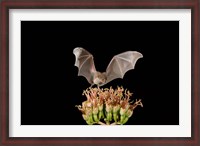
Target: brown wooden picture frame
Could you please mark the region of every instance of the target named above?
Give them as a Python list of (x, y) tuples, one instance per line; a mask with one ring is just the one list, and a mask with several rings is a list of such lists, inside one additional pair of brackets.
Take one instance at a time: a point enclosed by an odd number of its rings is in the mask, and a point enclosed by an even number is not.
[[(199, 135), (200, 129), (199, 122), (200, 124), (199, 103), (199, 47), (200, 35), (199, 31), (200, 23), (199, 14), (200, 0), (161, 0), (130, 0), (126, 1), (118, 0), (96, 0), (98, 1), (88, 0), (83, 1), (81, 0), (62, 0), (58, 1), (54, 0), (45, 0), (41, 1), (37, 0), (5, 0), (1, 2), (1, 44), (0, 63), (1, 67), (0, 72), (0, 98), (1, 96), (0, 105), (1, 109), (0, 116), (0, 146), (7, 145), (36, 145), (40, 146), (49, 145), (112, 145), (167, 145), (182, 145), (199, 146), (200, 144)], [(192, 76), (192, 119), (192, 136), (189, 138), (164, 137), (162, 138), (157, 137), (135, 138), (137, 137), (131, 138), (113, 137), (111, 138), (107, 137), (95, 138), (83, 137), (63, 138), (55, 137), (51, 138), (45, 137), (36, 137), (32, 138), (19, 137), (13, 138), (9, 137), (9, 94), (9, 16), (9, 9), (84, 9), (88, 9), (153, 9), (192, 9), (192, 71), (191, 69)]]

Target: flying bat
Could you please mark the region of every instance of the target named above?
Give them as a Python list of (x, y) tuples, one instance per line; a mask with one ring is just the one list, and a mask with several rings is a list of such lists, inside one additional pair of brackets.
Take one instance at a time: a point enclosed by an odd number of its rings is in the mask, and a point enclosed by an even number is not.
[(96, 71), (95, 65), (94, 62), (93, 55), (86, 50), (80, 47), (76, 47), (73, 51), (73, 55), (74, 54), (76, 58), (75, 62), (75, 66), (77, 66), (79, 71), (78, 72), (78, 76), (82, 76), (86, 78), (87, 80), (91, 85), (92, 87), (95, 83), (98, 86), (102, 86), (106, 84), (115, 79), (120, 78), (124, 79), (123, 78), (126, 72), (132, 69), (134, 69), (136, 63), (138, 59), (143, 57), (144, 56), (140, 53), (136, 51), (127, 51), (114, 56), (107, 67), (106, 72), (101, 73), (101, 72)]

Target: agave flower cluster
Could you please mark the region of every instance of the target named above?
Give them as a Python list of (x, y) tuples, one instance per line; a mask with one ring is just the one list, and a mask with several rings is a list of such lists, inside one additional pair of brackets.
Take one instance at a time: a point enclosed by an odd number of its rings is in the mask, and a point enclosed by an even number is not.
[(77, 106), (78, 108), (82, 113), (83, 118), (86, 122), (86, 123), (90, 125), (94, 124), (109, 125), (114, 125), (121, 124), (119, 125), (125, 124), (132, 115), (134, 110), (139, 104), (142, 108), (143, 106), (141, 100), (137, 100), (134, 102), (130, 102), (130, 98), (132, 95), (132, 93), (126, 89), (125, 91), (123, 87), (118, 87), (114, 90), (112, 87), (103, 89), (97, 88), (92, 88), (90, 87), (83, 91), (83, 95), (87, 97), (86, 101), (82, 102), (82, 106), (80, 105)]

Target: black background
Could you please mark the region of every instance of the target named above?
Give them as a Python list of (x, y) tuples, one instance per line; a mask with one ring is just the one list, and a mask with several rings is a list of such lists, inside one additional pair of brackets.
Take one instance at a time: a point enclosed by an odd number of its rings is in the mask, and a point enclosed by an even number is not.
[(144, 57), (138, 60), (136, 64), (135, 69), (130, 71), (125, 74), (124, 79), (116, 79), (103, 87), (107, 87), (121, 85), (133, 92), (132, 99), (142, 99), (144, 107), (136, 107), (134, 114), (127, 123), (129, 125), (179, 125), (179, 21), (117, 21), (62, 21), (58, 22), (32, 21), (22, 21), (21, 24), (21, 125), (83, 125), (87, 123), (82, 119), (81, 112), (74, 105), (80, 105), (87, 98), (81, 95), (83, 90), (90, 86), (84, 77), (77, 76), (78, 72), (78, 68), (74, 66), (75, 58), (72, 50), (76, 47), (82, 47), (93, 54), (97, 71), (104, 71), (114, 55), (130, 50), (139, 51)]

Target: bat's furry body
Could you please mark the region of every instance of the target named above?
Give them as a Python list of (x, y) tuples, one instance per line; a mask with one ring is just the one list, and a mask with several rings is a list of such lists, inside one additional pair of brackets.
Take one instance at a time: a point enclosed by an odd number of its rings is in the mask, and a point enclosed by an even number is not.
[(144, 56), (140, 53), (136, 51), (127, 51), (125, 52), (114, 56), (110, 62), (106, 70), (106, 72), (101, 73), (97, 71), (96, 70), (93, 58), (93, 55), (86, 50), (80, 47), (78, 47), (74, 49), (73, 52), (76, 57), (75, 66), (77, 66), (79, 70), (78, 72), (78, 76), (84, 76), (91, 85), (95, 84), (99, 86), (100, 86), (104, 85), (113, 80), (117, 78), (123, 78), (124, 74), (128, 71), (132, 69), (134, 69), (136, 63), (138, 59), (143, 57)]

